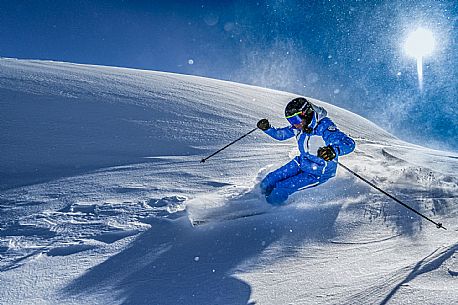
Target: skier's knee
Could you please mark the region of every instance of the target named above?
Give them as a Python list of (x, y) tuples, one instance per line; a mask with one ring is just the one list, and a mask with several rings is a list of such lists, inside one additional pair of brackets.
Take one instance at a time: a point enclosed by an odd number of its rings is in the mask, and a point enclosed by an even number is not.
[(266, 196), (266, 200), (269, 204), (276, 205), (281, 205), (285, 203), (288, 198), (289, 194), (288, 193), (285, 189), (278, 188), (274, 188), (270, 194), (271, 195)]
[(260, 186), (261, 190), (263, 194), (269, 194), (272, 189), (274, 186), (274, 184), (271, 173), (270, 173), (261, 181)]

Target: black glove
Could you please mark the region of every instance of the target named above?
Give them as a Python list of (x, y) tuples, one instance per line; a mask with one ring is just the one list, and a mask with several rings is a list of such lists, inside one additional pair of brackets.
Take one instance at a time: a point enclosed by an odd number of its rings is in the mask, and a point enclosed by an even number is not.
[(336, 156), (335, 150), (330, 146), (325, 146), (327, 147), (323, 147), (319, 148), (317, 152), (318, 156), (326, 161), (330, 161), (334, 159)]
[(268, 120), (266, 119), (262, 119), (258, 121), (257, 126), (260, 129), (264, 131), (264, 130), (268, 130), (271, 126)]

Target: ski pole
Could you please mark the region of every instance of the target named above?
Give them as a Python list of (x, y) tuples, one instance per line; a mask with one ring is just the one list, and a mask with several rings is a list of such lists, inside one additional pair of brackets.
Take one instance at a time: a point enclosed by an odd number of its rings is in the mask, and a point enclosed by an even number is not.
[(255, 128), (253, 129), (247, 133), (243, 135), (237, 139), (233, 141), (217, 151), (207, 157), (202, 159), (200, 162), (203, 163), (208, 159), (213, 156), (220, 152), (221, 151), (245, 137), (257, 130), (259, 128)]
[(417, 214), (427, 220), (434, 224), (435, 224), (438, 229), (443, 228), (441, 229), (448, 230), (444, 227), (443, 227), (442, 223), (438, 223), (432, 220), (426, 216), (419, 212), (413, 208), (402, 202), (398, 199), (388, 193), (369, 181), (358, 174), (354, 172), (344, 165), (342, 163), (338, 162), (338, 164), (351, 173), (368, 184), (372, 187), (376, 189), (403, 206)]

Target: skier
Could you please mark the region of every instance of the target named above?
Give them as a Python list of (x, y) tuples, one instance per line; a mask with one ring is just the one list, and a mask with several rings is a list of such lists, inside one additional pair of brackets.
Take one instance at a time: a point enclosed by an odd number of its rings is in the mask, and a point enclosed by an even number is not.
[(336, 125), (327, 116), (327, 111), (323, 108), (313, 104), (303, 97), (298, 97), (289, 102), (285, 109), (285, 117), (291, 125), (281, 128), (273, 128), (267, 119), (260, 119), (256, 126), (273, 138), (279, 140), (285, 140), (295, 136), (297, 140), (300, 154), (278, 169), (268, 174), (261, 182), (260, 187), (262, 192), (266, 197), (267, 202), (273, 205), (280, 205), (286, 202), (287, 198), (294, 192), (316, 186), (325, 182), (336, 175), (338, 156), (349, 154), (355, 149), (355, 141), (337, 129)]

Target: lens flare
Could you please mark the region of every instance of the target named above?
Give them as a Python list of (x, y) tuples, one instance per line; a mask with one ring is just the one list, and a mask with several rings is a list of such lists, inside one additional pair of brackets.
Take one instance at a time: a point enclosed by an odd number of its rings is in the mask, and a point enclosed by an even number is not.
[(419, 28), (409, 35), (405, 43), (404, 47), (406, 54), (415, 58), (417, 63), (417, 71), (420, 90), (423, 90), (423, 58), (432, 54), (434, 50), (435, 46), (435, 41), (433, 33), (429, 29)]

